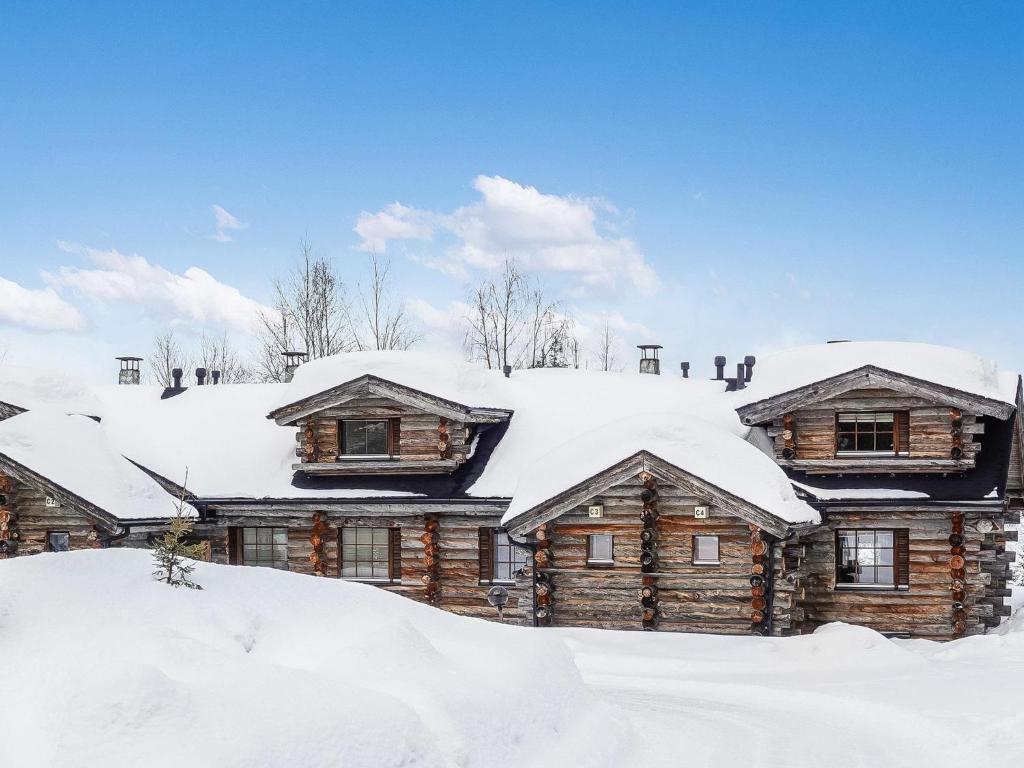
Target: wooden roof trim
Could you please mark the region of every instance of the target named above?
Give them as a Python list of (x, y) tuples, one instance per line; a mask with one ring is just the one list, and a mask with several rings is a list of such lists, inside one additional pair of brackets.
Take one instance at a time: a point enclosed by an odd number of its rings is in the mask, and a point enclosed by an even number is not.
[(1014, 417), (1014, 436), (1018, 442), (1018, 449), (1020, 458), (1019, 467), (1019, 475), (1020, 487), (1024, 490), (1024, 423), (1022, 423), (1022, 411), (1024, 411), (1024, 379), (1019, 373), (1015, 397), (1016, 409), (1016, 413)]
[(34, 486), (42, 490), (48, 495), (96, 519), (111, 534), (122, 532), (122, 526), (120, 520), (112, 514), (54, 482), (0, 452), (0, 470), (24, 483)]
[(964, 410), (1005, 420), (1014, 413), (1014, 405), (871, 365), (866, 365), (850, 371), (831, 377), (739, 407), (736, 411), (743, 423), (749, 425), (758, 424), (782, 414), (819, 402), (855, 389), (880, 386), (912, 395), (924, 396)]
[(512, 535), (522, 535), (560, 516), (604, 491), (644, 471), (650, 472), (664, 481), (679, 486), (695, 488), (701, 495), (708, 497), (712, 504), (725, 508), (772, 535), (782, 538), (789, 532), (790, 524), (770, 513), (646, 451), (641, 451), (581, 482), (533, 508), (522, 513), (504, 526)]
[(318, 411), (332, 407), (365, 394), (371, 394), (388, 398), (453, 420), (477, 423), (498, 423), (508, 420), (512, 414), (512, 410), (489, 408), (474, 408), (368, 374), (281, 407), (266, 416), (280, 425), (289, 425)]

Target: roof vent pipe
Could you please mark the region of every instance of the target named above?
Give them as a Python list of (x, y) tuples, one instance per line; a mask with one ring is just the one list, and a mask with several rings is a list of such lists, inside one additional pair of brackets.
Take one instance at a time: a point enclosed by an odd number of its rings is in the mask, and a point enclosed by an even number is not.
[(716, 373), (715, 380), (724, 380), (724, 368), (726, 364), (726, 356), (716, 356), (714, 359), (714, 364), (716, 368)]
[(735, 387), (736, 390), (740, 390), (745, 388), (745, 367), (743, 362), (737, 364), (737, 371)]
[(745, 373), (744, 376), (744, 380), (747, 384), (752, 380), (752, 370), (756, 362), (755, 356), (749, 355), (744, 358)]
[(200, 367), (195, 370), (195, 373), (198, 386), (204, 386), (207, 372), (205, 368)]
[(172, 368), (173, 389), (181, 389), (182, 383), (181, 385), (183, 372), (181, 368)]
[(221, 376), (221, 370), (213, 370), (211, 373), (212, 380), (212, 384), (215, 385), (219, 384)]
[(512, 371), (512, 365), (505, 364), (502, 369), (504, 377), (509, 378)]
[(689, 376), (690, 362), (681, 362), (680, 366), (682, 373), (683, 378), (688, 378)]

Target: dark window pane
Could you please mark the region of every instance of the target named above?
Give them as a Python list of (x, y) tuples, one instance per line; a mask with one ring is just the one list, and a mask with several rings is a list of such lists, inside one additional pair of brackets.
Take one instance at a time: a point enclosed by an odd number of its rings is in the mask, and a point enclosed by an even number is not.
[(341, 425), (342, 435), (342, 454), (347, 455), (388, 455), (389, 424), (387, 420), (344, 420)]
[(853, 433), (843, 433), (839, 434), (838, 447), (839, 451), (849, 451), (855, 449), (855, 437)]
[(858, 433), (857, 440), (857, 451), (870, 451), (874, 450), (874, 435), (869, 432), (867, 433)]
[(67, 532), (52, 532), (48, 534), (48, 541), (50, 552), (65, 552), (70, 550), (70, 534)]
[(384, 455), (388, 453), (387, 440), (387, 422), (383, 421), (366, 422), (366, 453), (372, 455)]
[(878, 433), (876, 440), (876, 450), (883, 451), (890, 451), (894, 450), (894, 442), (892, 433)]

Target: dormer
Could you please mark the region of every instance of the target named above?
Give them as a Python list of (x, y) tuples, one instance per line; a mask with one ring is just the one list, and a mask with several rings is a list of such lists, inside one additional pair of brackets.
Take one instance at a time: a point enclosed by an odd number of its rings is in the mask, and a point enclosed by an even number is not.
[(310, 475), (441, 474), (453, 472), (470, 457), (475, 436), (489, 425), (505, 422), (512, 416), (510, 410), (468, 406), (372, 375), (365, 375), (358, 378), (280, 407), (267, 416), (278, 424), (296, 428), (296, 455), (299, 460), (292, 468)]
[(986, 417), (1005, 421), (1014, 414), (1013, 404), (906, 375), (872, 365), (867, 365), (738, 407), (737, 412), (744, 424), (765, 427), (774, 447), (775, 458), (781, 466), (813, 474), (926, 473), (961, 472), (975, 467), (976, 454), (982, 450)]

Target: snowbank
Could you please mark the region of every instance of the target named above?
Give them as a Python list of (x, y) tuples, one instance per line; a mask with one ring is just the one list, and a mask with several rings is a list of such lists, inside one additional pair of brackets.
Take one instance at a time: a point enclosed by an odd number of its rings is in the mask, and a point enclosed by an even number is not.
[(695, 417), (681, 418), (672, 413), (653, 413), (612, 422), (595, 430), (582, 434), (544, 454), (520, 473), (516, 490), (503, 520), (503, 525), (561, 492), (593, 477), (608, 468), (642, 451), (646, 451), (790, 523), (819, 522), (821, 517), (812, 507), (796, 497), (791, 483), (771, 458), (743, 438), (709, 424)]
[(0, 720), (1, 764), (14, 767), (245, 767), (477, 766), (546, 764), (620, 766), (622, 751), (632, 749), (628, 730), (616, 722), (611, 708), (586, 690), (570, 656), (556, 634), (529, 631), (451, 615), (368, 586), (262, 569), (200, 564), (195, 574), (204, 591), (177, 589), (152, 581), (148, 552), (109, 550), (40, 555), (0, 562), (0, 656), (4, 661), (4, 715)]
[(949, 642), (891, 641), (868, 629), (833, 623), (803, 637), (772, 638), (509, 627), (455, 616), (368, 586), (263, 569), (200, 564), (196, 573), (204, 591), (176, 589), (151, 581), (149, 554), (131, 549), (46, 554), (0, 561), (0, 657), (4, 662), (0, 764), (28, 768), (163, 768), (447, 766), (653, 766), (818, 768), (822, 766), (1017, 766), (1024, 747), (1024, 721), (1018, 695), (1024, 684), (1024, 619), (1019, 615), (990, 635)]
[[(122, 520), (168, 518), (176, 512), (177, 500), (164, 491), (151, 477), (113, 450), (99, 424), (87, 416), (67, 415), (60, 411), (47, 408), (38, 408), (0, 422), (0, 453), (50, 480), (54, 483)], [(195, 515), (195, 510), (186, 504), (186, 512)]]
[(38, 369), (5, 364), (0, 364), (0, 401), (27, 410), (45, 407), (56, 407), (67, 413), (95, 415), (99, 412), (100, 404), (89, 386), (75, 378), (64, 373), (43, 371)]
[(1015, 402), (1017, 373), (1001, 370), (996, 362), (967, 351), (936, 345), (905, 342), (845, 342), (798, 347), (759, 358), (755, 366), (751, 382), (746, 388), (730, 395), (735, 407), (769, 398), (824, 379), (870, 365), (1010, 404)]

